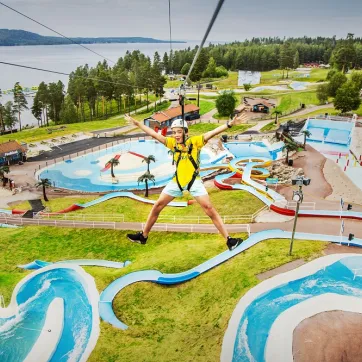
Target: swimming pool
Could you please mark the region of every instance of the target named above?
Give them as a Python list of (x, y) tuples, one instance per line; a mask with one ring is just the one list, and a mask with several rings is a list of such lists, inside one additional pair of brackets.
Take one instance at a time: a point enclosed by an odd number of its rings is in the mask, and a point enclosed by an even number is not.
[[(53, 337), (53, 346), (45, 345), (42, 349), (49, 349), (50, 361), (82, 361), (87, 359), (98, 338), (99, 331), (98, 300), (99, 296), (93, 279), (80, 268), (73, 266), (49, 266), (26, 277), (15, 290), (10, 306), (6, 309), (0, 310), (0, 360), (4, 362), (12, 362), (25, 360), (36, 344), (44, 326), (47, 320), (52, 320), (54, 328), (44, 331), (49, 337), (53, 333), (58, 333)], [(63, 299), (64, 311), (62, 314), (57, 310), (50, 310), (51, 303), (56, 299)], [(56, 331), (55, 326), (59, 326)]]
[[(114, 146), (105, 150), (96, 151), (92, 153), (52, 165), (42, 170), (37, 173), (38, 178), (47, 178), (58, 187), (74, 190), (90, 192), (115, 191), (131, 189), (144, 189), (144, 184), (137, 184), (138, 177), (147, 172), (147, 165), (142, 162), (143, 158), (128, 152), (133, 152), (146, 157), (150, 155), (155, 156), (156, 162), (151, 162), (150, 167), (150, 171), (155, 177), (156, 181), (154, 185), (150, 182), (149, 187), (159, 187), (163, 186), (172, 179), (175, 169), (172, 165), (172, 156), (167, 148), (163, 145), (156, 141), (136, 141), (128, 142)], [(226, 153), (215, 156), (202, 149), (200, 156), (201, 166), (207, 164), (215, 164), (225, 157)], [(115, 180), (112, 180), (110, 169), (103, 171), (108, 161), (117, 155), (120, 155), (119, 160), (119, 166), (114, 167)], [(206, 171), (202, 173), (203, 177), (213, 171)]]
[(304, 129), (308, 130), (311, 134), (307, 139), (308, 142), (316, 142), (329, 143), (343, 145), (350, 145), (354, 124), (353, 122), (334, 121), (321, 119), (308, 119), (304, 127)]
[(224, 147), (228, 149), (236, 158), (251, 157), (264, 157), (269, 158), (273, 160), (280, 158), (284, 147), (284, 143), (282, 142), (274, 143), (273, 145), (269, 145), (264, 142), (229, 142), (224, 144)]
[[(233, 348), (231, 356), (226, 357), (226, 352), (221, 361), (246, 362), (254, 361), (263, 362), (275, 362), (265, 357), (270, 356), (268, 339), (272, 337), (271, 332), (274, 324), (282, 318), (289, 309), (294, 308), (301, 304), (327, 294), (332, 298), (336, 295), (359, 298), (362, 302), (362, 280), (360, 276), (355, 277), (356, 269), (362, 270), (362, 256), (350, 256), (332, 255), (310, 263), (313, 267), (307, 265), (288, 273), (273, 278), (260, 284), (255, 289), (254, 295), (252, 290), (244, 298), (250, 300), (241, 309), (239, 315), (234, 317), (240, 317), (236, 330), (235, 341), (227, 344), (233, 343)], [(283, 330), (278, 330), (276, 338), (283, 342)], [(227, 341), (225, 336), (224, 343)], [(294, 315), (298, 315), (297, 311)]]

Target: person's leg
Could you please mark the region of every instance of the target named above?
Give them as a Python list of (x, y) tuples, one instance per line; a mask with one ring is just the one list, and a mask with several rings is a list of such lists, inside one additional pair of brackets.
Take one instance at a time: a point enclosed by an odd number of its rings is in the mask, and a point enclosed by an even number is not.
[(145, 226), (144, 225), (143, 236), (147, 238), (150, 231), (157, 220), (161, 212), (174, 198), (174, 196), (169, 195), (165, 193), (161, 193), (160, 197), (159, 198), (154, 205), (149, 215), (148, 216)]
[(219, 214), (213, 206), (211, 202), (210, 198), (201, 180), (197, 179), (194, 183), (190, 190), (190, 192), (203, 209), (205, 213), (209, 216), (220, 233), (225, 239), (228, 249), (232, 250), (242, 243), (244, 241), (240, 238), (235, 238), (229, 237), (225, 225), (222, 220)]
[(177, 184), (171, 181), (167, 185), (164, 189), (159, 198), (154, 205), (148, 217), (143, 231), (139, 232), (135, 234), (127, 234), (127, 237), (130, 241), (142, 244), (146, 244), (149, 233), (153, 226), (157, 220), (160, 213), (167, 204), (182, 193), (178, 188)]
[(228, 234), (228, 233), (224, 224), (219, 214), (214, 207), (211, 202), (210, 198), (208, 194), (200, 196), (195, 196), (196, 201), (197, 201), (204, 211), (210, 218), (222, 236), (227, 240)]

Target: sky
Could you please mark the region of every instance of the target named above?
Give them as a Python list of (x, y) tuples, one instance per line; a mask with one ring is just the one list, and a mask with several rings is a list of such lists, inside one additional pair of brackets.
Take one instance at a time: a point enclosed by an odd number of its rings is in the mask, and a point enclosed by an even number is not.
[[(331, 36), (335, 35), (339, 38), (345, 37), (349, 32), (362, 37), (362, 0), (268, 0), (245, 1), (241, 0), (226, 0), (207, 40), (214, 41), (240, 41), (254, 37), (278, 36), (282, 37), (313, 36)], [(94, 37), (112, 36), (118, 37), (138, 36), (169, 40), (168, 0), (0, 0), (6, 4), (51, 27), (67, 36)], [(219, 0), (171, 0), (172, 30), (172, 39), (201, 41)], [(45, 35), (55, 35), (49, 31), (0, 5), (0, 28), (21, 29)]]

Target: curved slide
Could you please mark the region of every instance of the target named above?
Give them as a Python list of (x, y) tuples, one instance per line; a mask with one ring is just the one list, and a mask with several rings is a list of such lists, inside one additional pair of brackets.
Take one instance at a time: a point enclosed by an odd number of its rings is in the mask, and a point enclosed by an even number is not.
[[(295, 210), (292, 210), (276, 205), (275, 202), (282, 204), (286, 202), (285, 198), (269, 188), (267, 192), (265, 186), (253, 180), (252, 179), (252, 170), (254, 169), (265, 174), (266, 169), (260, 169), (260, 167), (264, 167), (271, 163), (270, 159), (260, 157), (256, 158), (241, 158), (235, 159), (230, 162), (229, 167), (233, 172), (228, 174), (217, 175), (214, 180), (214, 184), (219, 188), (225, 190), (244, 190), (249, 192), (258, 198), (267, 205), (275, 212), (287, 216), (295, 216)], [(362, 212), (331, 210), (299, 210), (299, 217), (320, 217), (339, 218), (341, 217), (351, 219), (362, 220)], [(243, 184), (230, 185), (223, 182), (226, 178), (234, 178), (238, 173)]]
[[(108, 161), (103, 169), (101, 169), (101, 172), (104, 172), (110, 169), (111, 168), (111, 164), (110, 161)], [(116, 155), (115, 155), (114, 159), (116, 160), (120, 160), (118, 159), (122, 156), (118, 154)]]
[[(50, 216), (54, 215), (67, 213), (79, 210), (93, 206), (117, 197), (127, 197), (132, 199), (138, 201), (148, 204), (154, 204), (157, 200), (150, 200), (134, 194), (131, 192), (113, 192), (115, 193), (110, 193), (103, 196), (87, 203), (83, 204), (74, 204), (62, 210), (56, 212), (46, 213), (42, 212), (39, 214)], [(192, 204), (194, 200), (186, 201), (178, 201), (180, 202), (174, 201), (169, 203), (168, 206), (175, 207), (186, 207)], [(16, 214), (20, 215), (24, 214), (27, 210), (20, 210), (14, 209), (12, 210), (0, 209), (0, 214), (2, 213), (11, 215), (12, 214)]]
[(119, 269), (123, 268), (131, 264), (131, 261), (119, 262), (110, 261), (106, 260), (88, 259), (79, 259), (75, 260), (67, 260), (55, 262), (48, 262), (40, 260), (35, 260), (27, 264), (22, 265), (18, 265), (18, 267), (27, 270), (36, 270), (55, 264), (71, 264), (81, 266), (94, 266)]
[[(100, 317), (105, 321), (120, 329), (127, 329), (128, 327), (116, 317), (112, 306), (113, 300), (118, 293), (126, 287), (134, 283), (144, 281), (153, 282), (158, 284), (171, 285), (182, 283), (195, 278), (201, 274), (221, 264), (258, 243), (268, 239), (291, 239), (292, 233), (277, 229), (273, 230), (266, 230), (253, 234), (238, 247), (231, 252), (227, 250), (205, 262), (191, 269), (184, 272), (173, 274), (165, 274), (156, 270), (144, 270), (131, 273), (117, 279), (108, 286), (100, 295), (99, 309)], [(340, 236), (303, 233), (296, 233), (294, 238), (312, 241), (323, 241), (337, 243), (341, 241)], [(349, 242), (347, 237), (342, 237), (342, 244), (362, 247), (362, 239), (354, 239), (352, 244)]]

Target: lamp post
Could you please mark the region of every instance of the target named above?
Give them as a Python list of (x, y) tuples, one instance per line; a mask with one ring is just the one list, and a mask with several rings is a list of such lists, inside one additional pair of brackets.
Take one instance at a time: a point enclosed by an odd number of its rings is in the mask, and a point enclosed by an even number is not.
[(307, 186), (310, 184), (311, 180), (302, 176), (297, 176), (296, 178), (292, 179), (292, 185), (296, 185), (299, 186), (299, 190), (295, 191), (293, 191), (293, 199), (297, 204), (296, 208), (294, 221), (292, 235), (290, 246), (289, 255), (290, 256), (292, 255), (294, 239), (296, 228), (297, 221), (300, 205), (303, 201), (303, 194), (302, 187), (303, 185)]

